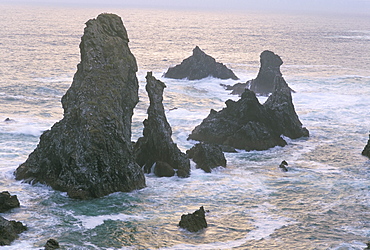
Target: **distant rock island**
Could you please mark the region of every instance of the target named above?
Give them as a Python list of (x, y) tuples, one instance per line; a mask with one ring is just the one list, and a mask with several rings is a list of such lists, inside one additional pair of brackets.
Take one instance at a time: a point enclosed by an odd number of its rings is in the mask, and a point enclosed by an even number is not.
[(183, 60), (181, 64), (175, 66), (168, 69), (168, 71), (163, 76), (167, 78), (180, 79), (197, 80), (202, 79), (207, 77), (211, 77), (223, 79), (231, 79), (238, 80), (238, 77), (229, 69), (223, 64), (218, 62), (212, 57), (203, 52), (197, 45), (193, 50), (193, 55)]
[(78, 65), (72, 84), (62, 99), (62, 104), (64, 111), (64, 119), (54, 124), (52, 128), (41, 135), (39, 145), (29, 156), (27, 160), (16, 169), (15, 174), (17, 180), (24, 180), (29, 183), (42, 183), (48, 185), (57, 190), (66, 191), (70, 197), (84, 199), (104, 196), (111, 193), (119, 191), (127, 192), (145, 187), (145, 179), (142, 169), (135, 161), (131, 141), (131, 120), (134, 108), (138, 102), (138, 81), (136, 75), (137, 67), (136, 60), (128, 46), (129, 39), (125, 28), (120, 17), (114, 14), (101, 14), (95, 19), (88, 20), (80, 43), (81, 61)]
[(369, 134), (369, 139), (367, 143), (362, 152), (362, 156), (363, 155), (367, 157), (370, 158), (370, 136)]
[(261, 53), (260, 58), (260, 68), (258, 74), (256, 78), (248, 81), (245, 83), (238, 83), (232, 86), (225, 86), (227, 90), (232, 90), (231, 94), (240, 95), (243, 93), (246, 88), (248, 88), (257, 94), (264, 95), (268, 95), (273, 92), (275, 87), (274, 85), (275, 77), (283, 77), (279, 67), (283, 64), (282, 58), (271, 51), (266, 50)]
[(231, 100), (226, 101), (226, 107), (220, 111), (211, 110), (210, 114), (192, 132), (187, 139), (195, 140), (215, 144), (230, 146), (238, 149), (251, 150), (265, 150), (277, 146), (286, 146), (286, 141), (280, 136), (283, 135), (294, 139), (302, 137), (308, 137), (309, 133), (307, 129), (303, 127), (296, 113), (292, 102), (291, 91), (283, 78), (277, 76), (274, 80), (274, 92), (263, 105), (260, 104), (254, 92), (246, 88), (238, 102)]
[(150, 101), (150, 105), (147, 112), (149, 117), (144, 122), (144, 126), (143, 137), (139, 138), (134, 147), (137, 163), (141, 166), (143, 166), (146, 173), (150, 173), (153, 165), (155, 164), (154, 173), (160, 177), (167, 177), (175, 175), (176, 170), (178, 177), (188, 177), (190, 174), (190, 162), (186, 154), (181, 152), (172, 140), (172, 130), (166, 118), (162, 100), (163, 102), (163, 91), (166, 86), (165, 84), (154, 77), (151, 72), (148, 72), (146, 78), (147, 82), (146, 87)]

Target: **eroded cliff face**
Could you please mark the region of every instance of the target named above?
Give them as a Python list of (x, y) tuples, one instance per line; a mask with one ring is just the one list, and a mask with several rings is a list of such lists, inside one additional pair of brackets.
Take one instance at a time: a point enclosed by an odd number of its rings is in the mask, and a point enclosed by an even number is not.
[(232, 79), (237, 80), (238, 78), (231, 70), (221, 63), (216, 61), (214, 58), (208, 55), (204, 52), (197, 46), (193, 50), (193, 55), (183, 60), (180, 64), (170, 68), (167, 71), (164, 75), (165, 78), (182, 79), (186, 78), (189, 80), (197, 80), (202, 79), (207, 77), (211, 77), (223, 79)]
[(190, 174), (190, 162), (185, 153), (182, 153), (172, 139), (172, 130), (167, 120), (162, 102), (163, 100), (163, 92), (165, 87), (165, 84), (154, 77), (150, 71), (146, 77), (147, 83), (146, 88), (150, 101), (150, 105), (148, 109), (148, 118), (144, 122), (144, 126), (143, 137), (139, 138), (134, 148), (135, 150), (136, 160), (140, 166), (144, 166), (145, 173), (150, 173), (152, 167), (156, 162), (155, 171), (156, 175), (161, 177), (174, 175), (175, 173), (174, 169), (176, 170), (179, 177), (188, 177)]
[(44, 183), (58, 190), (67, 191), (69, 196), (83, 199), (103, 196), (113, 192), (122, 191), (130, 191), (145, 187), (145, 178), (141, 169), (135, 162), (132, 150), (131, 135), (131, 120), (134, 108), (138, 101), (138, 81), (136, 76), (137, 66), (136, 61), (128, 46), (129, 41), (126, 30), (119, 16), (112, 14), (101, 14), (97, 18), (88, 21), (80, 43), (81, 61), (78, 65), (72, 84), (62, 99), (64, 118), (60, 121), (54, 124), (52, 128), (41, 135), (39, 145), (29, 156), (25, 163), (21, 164), (15, 172), (16, 179), (34, 183)]
[(294, 139), (296, 138), (309, 136), (308, 130), (302, 126), (295, 111), (294, 106), (292, 102), (291, 91), (282, 77), (276, 77), (274, 83), (275, 89), (264, 105), (260, 104), (254, 92), (248, 89), (245, 90), (241, 97), (237, 102), (230, 100), (226, 101), (226, 107), (220, 111), (211, 110), (210, 114), (192, 132), (189, 136), (189, 139), (233, 147), (238, 149), (251, 150), (265, 150), (275, 146), (285, 146), (286, 142), (280, 135), (284, 135)]

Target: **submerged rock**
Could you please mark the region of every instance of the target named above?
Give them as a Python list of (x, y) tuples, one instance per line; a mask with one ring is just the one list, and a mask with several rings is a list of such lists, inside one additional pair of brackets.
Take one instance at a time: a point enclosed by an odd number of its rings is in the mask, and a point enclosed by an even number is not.
[(45, 245), (44, 248), (44, 250), (48, 250), (59, 249), (60, 247), (59, 242), (54, 239), (49, 239)]
[[(143, 166), (146, 173), (150, 173), (153, 165), (157, 163), (156, 168), (162, 168), (154, 171), (159, 176), (169, 176), (169, 173), (176, 173), (169, 168), (177, 169), (177, 175), (180, 177), (188, 177), (190, 174), (190, 162), (185, 153), (182, 153), (172, 139), (172, 130), (166, 118), (164, 108), (162, 103), (163, 99), (163, 91), (165, 87), (165, 84), (154, 77), (151, 72), (148, 72), (146, 78), (147, 82), (146, 89), (148, 93), (150, 101), (150, 105), (147, 112), (149, 117), (143, 122), (144, 126), (143, 137), (139, 138), (134, 147), (136, 158), (136, 162), (141, 166)], [(158, 174), (163, 172), (164, 168), (166, 174)]]
[(206, 173), (211, 173), (213, 168), (220, 167), (218, 166), (226, 167), (226, 160), (224, 155), (220, 146), (206, 143), (198, 143), (195, 145), (190, 149), (186, 152), (189, 157), (190, 158), (196, 163), (196, 167), (199, 168), (203, 169)]
[(203, 206), (198, 210), (197, 210), (192, 214), (187, 214), (182, 215), (179, 224), (180, 227), (186, 229), (191, 232), (196, 232), (208, 226), (205, 217), (205, 211)]
[(232, 79), (237, 80), (238, 78), (234, 73), (223, 64), (218, 62), (212, 57), (203, 52), (197, 45), (193, 50), (193, 55), (183, 60), (184, 61), (180, 64), (170, 68), (168, 70), (163, 76), (167, 78), (182, 79), (186, 78), (189, 80), (197, 80), (205, 78), (210, 76), (215, 78), (226, 79)]
[(10, 245), (12, 241), (13, 241), (18, 238), (18, 235), (28, 229), (26, 228), (28, 227), (24, 226), (21, 222), (13, 221), (15, 220), (9, 221), (0, 216), (0, 246)]
[(362, 155), (367, 156), (369, 159), (370, 157), (370, 136), (369, 134), (369, 139), (366, 146), (365, 147), (362, 152)]
[(138, 101), (138, 81), (136, 76), (137, 66), (136, 61), (128, 46), (129, 41), (126, 30), (119, 16), (112, 14), (101, 14), (96, 18), (88, 21), (80, 43), (81, 61), (77, 66), (77, 70), (71, 86), (62, 98), (62, 104), (64, 111), (64, 119), (54, 124), (52, 128), (41, 135), (39, 144), (24, 163), (19, 166), (15, 172), (16, 179), (32, 183), (44, 183), (57, 190), (66, 191), (70, 197), (84, 199), (103, 196), (118, 191), (126, 192), (145, 187), (145, 178), (142, 170), (136, 163), (133, 155), (131, 139), (131, 120), (134, 108)]
[(192, 132), (187, 139), (189, 139), (222, 145), (231, 146), (238, 149), (251, 150), (265, 150), (275, 146), (286, 146), (286, 141), (280, 136), (283, 135), (293, 138), (305, 137), (309, 136), (308, 130), (302, 126), (294, 109), (292, 101), (290, 89), (287, 85), (282, 77), (276, 78), (275, 85), (276, 87), (274, 92), (268, 99), (264, 105), (261, 105), (256, 97), (255, 93), (248, 89), (245, 90), (241, 97), (237, 102), (230, 100), (226, 101), (226, 107), (220, 111), (211, 110), (210, 114)]
[(9, 195), (11, 194), (7, 191), (4, 191), (0, 193), (0, 212), (2, 213), (7, 211), (13, 208), (19, 207), (20, 205), (20, 203), (16, 195)]
[[(260, 58), (260, 68), (257, 76), (255, 79), (247, 81), (246, 83), (238, 83), (232, 86), (226, 85), (222, 85), (228, 90), (232, 90), (231, 94), (238, 95), (240, 96), (244, 91), (244, 90), (248, 88), (257, 94), (263, 95), (267, 95), (273, 92), (275, 88), (274, 83), (276, 77), (282, 77), (282, 74), (280, 70), (280, 67), (283, 63), (282, 59), (277, 55), (270, 51), (266, 50), (261, 53)], [(289, 88), (291, 92), (293, 90)]]

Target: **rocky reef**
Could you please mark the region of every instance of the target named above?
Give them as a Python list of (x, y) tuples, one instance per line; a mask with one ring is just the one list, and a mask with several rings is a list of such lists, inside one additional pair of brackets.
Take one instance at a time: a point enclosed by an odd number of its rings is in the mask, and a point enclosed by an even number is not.
[(179, 79), (197, 80), (202, 79), (207, 77), (211, 77), (223, 79), (232, 79), (237, 80), (238, 78), (234, 73), (223, 64), (218, 62), (212, 57), (203, 52), (197, 45), (193, 50), (193, 55), (183, 60), (181, 64), (177, 65), (174, 67), (170, 67), (164, 75), (164, 77), (168, 78)]
[(211, 173), (213, 168), (220, 167), (218, 166), (226, 167), (227, 162), (220, 146), (201, 142), (195, 145), (190, 149), (186, 151), (186, 153), (190, 159), (191, 159), (196, 163), (196, 167), (201, 169), (208, 173)]
[(191, 232), (196, 232), (208, 226), (205, 217), (205, 211), (203, 206), (201, 206), (200, 209), (191, 214), (183, 214), (179, 223), (179, 226), (182, 228), (186, 229)]
[(290, 89), (282, 77), (275, 77), (274, 84), (275, 88), (273, 93), (264, 104), (260, 104), (254, 92), (248, 89), (244, 91), (240, 99), (236, 102), (232, 100), (226, 101), (226, 107), (220, 111), (211, 110), (210, 114), (192, 132), (187, 139), (190, 139), (215, 144), (230, 146), (238, 149), (251, 150), (265, 150), (275, 146), (286, 146), (286, 141), (280, 136), (283, 135), (295, 139), (301, 137), (308, 137), (309, 133), (307, 129), (303, 127), (295, 111), (292, 101), (291, 93)]
[(154, 77), (151, 72), (148, 72), (146, 78), (147, 82), (146, 87), (150, 101), (150, 105), (147, 111), (149, 117), (143, 121), (144, 125), (143, 137), (139, 138), (134, 147), (136, 162), (141, 166), (143, 166), (146, 173), (150, 173), (153, 165), (155, 164), (154, 172), (158, 177), (166, 176), (170, 176), (174, 175), (176, 169), (178, 177), (188, 177), (190, 174), (190, 162), (185, 153), (182, 153), (172, 139), (172, 130), (166, 118), (163, 103), (163, 92), (166, 85)]
[(232, 90), (231, 94), (240, 95), (243, 93), (246, 88), (248, 88), (257, 94), (263, 95), (267, 95), (273, 92), (275, 88), (274, 83), (276, 77), (281, 77), (282, 75), (281, 70), (280, 72), (280, 67), (283, 63), (282, 59), (278, 55), (271, 51), (265, 50), (260, 55), (260, 68), (258, 74), (256, 78), (248, 81), (245, 83), (238, 83), (232, 86), (222, 85), (228, 90)]
[(100, 197), (118, 191), (126, 192), (145, 187), (145, 178), (142, 170), (135, 161), (131, 141), (131, 120), (134, 108), (138, 101), (138, 81), (136, 75), (137, 68), (136, 59), (130, 51), (128, 44), (129, 41), (126, 30), (120, 17), (114, 14), (101, 14), (95, 19), (88, 20), (80, 43), (81, 61), (77, 66), (77, 71), (74, 76), (72, 85), (62, 98), (62, 104), (64, 111), (64, 116), (62, 120), (54, 124), (50, 130), (46, 131), (41, 135), (39, 144), (24, 163), (19, 166), (15, 172), (16, 179), (32, 183), (41, 183), (46, 184), (57, 190), (66, 191), (70, 197), (82, 199)]

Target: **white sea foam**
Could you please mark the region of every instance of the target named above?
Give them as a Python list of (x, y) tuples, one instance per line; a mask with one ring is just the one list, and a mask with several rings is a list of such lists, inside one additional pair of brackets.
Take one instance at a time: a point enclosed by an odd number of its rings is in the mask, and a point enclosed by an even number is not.
[(109, 215), (91, 216), (79, 215), (81, 216), (73, 216), (77, 219), (80, 220), (83, 226), (87, 229), (92, 229), (104, 223), (104, 221), (111, 220), (129, 221), (138, 220), (142, 220), (146, 219), (142, 216), (138, 216), (122, 214), (113, 214)]

